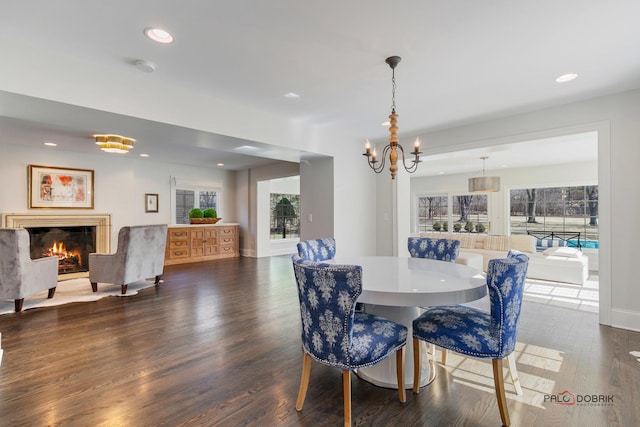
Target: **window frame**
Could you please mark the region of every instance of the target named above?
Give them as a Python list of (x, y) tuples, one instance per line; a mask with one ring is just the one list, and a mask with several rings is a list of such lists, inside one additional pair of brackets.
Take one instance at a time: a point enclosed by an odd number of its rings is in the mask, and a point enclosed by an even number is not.
[(177, 207), (177, 196), (176, 191), (179, 190), (193, 191), (197, 194), (194, 195), (194, 207), (199, 207), (200, 201), (199, 192), (216, 192), (216, 210), (218, 217), (222, 217), (223, 195), (222, 186), (216, 185), (206, 185), (195, 183), (177, 181), (176, 179), (172, 179), (171, 184), (171, 223), (175, 225), (189, 225), (187, 224), (177, 223), (177, 215), (176, 211)]

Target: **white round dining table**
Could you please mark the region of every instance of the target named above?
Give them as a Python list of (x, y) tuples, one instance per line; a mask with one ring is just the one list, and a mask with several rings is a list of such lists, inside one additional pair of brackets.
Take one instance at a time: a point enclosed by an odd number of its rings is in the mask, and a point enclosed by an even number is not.
[[(487, 295), (486, 279), (482, 271), (467, 266), (449, 262), (419, 258), (407, 258), (387, 256), (347, 256), (334, 258), (331, 262), (337, 264), (362, 265), (363, 277), (362, 293), (357, 301), (365, 304), (365, 312), (381, 316), (405, 325), (408, 329), (407, 345), (405, 353), (405, 388), (413, 388), (413, 366), (412, 321), (420, 315), (422, 307), (467, 303), (480, 299)], [(371, 367), (360, 369), (355, 373), (360, 377), (378, 386), (397, 389), (396, 368), (395, 357), (391, 357)], [(422, 368), (421, 386), (429, 382), (429, 369)]]

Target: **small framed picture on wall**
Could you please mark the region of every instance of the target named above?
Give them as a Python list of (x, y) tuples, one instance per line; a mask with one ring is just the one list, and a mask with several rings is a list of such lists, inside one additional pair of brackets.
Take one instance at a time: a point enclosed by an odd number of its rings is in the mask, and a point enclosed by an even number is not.
[(149, 213), (158, 212), (159, 203), (158, 202), (158, 194), (151, 194), (147, 193), (146, 195), (145, 193), (145, 212)]

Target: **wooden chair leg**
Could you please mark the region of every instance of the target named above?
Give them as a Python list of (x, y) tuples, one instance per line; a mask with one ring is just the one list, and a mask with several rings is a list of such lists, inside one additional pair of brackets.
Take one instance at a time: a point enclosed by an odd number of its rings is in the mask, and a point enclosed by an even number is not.
[(513, 352), (507, 356), (507, 361), (511, 379), (515, 389), (517, 395), (523, 395), (523, 391), (519, 379), (519, 375), (516, 366), (515, 353)]
[(155, 276), (155, 282), (154, 282), (156, 285), (160, 283), (161, 277), (162, 276), (159, 275)]
[(421, 359), (421, 340), (417, 339), (418, 338), (413, 338), (413, 352), (414, 368), (413, 391), (416, 394), (418, 394), (420, 389), (421, 371), (422, 360)]
[(344, 427), (351, 427), (351, 385), (350, 370), (342, 370), (343, 384), (343, 389), (344, 411)]
[(125, 285), (121, 285), (121, 294), (126, 294), (128, 286), (127, 284), (123, 284)]
[(441, 355), (441, 363), (442, 365), (446, 365), (447, 364), (448, 350), (446, 349), (441, 349), (442, 354)]
[(47, 298), (52, 299), (54, 295), (56, 290), (56, 287), (52, 287), (54, 288), (49, 288), (48, 293), (48, 294)]
[(95, 292), (97, 292), (97, 282), (91, 282), (92, 291)]
[(492, 359), (493, 365), (493, 372), (496, 396), (500, 414), (501, 419), (503, 426), (510, 426), (510, 421), (507, 404), (505, 391), (502, 359)]
[(14, 302), (14, 306), (15, 312), (19, 312), (22, 311), (23, 304), (24, 302), (24, 298), (20, 298), (22, 299), (15, 299)]
[(297, 399), (296, 404), (296, 410), (298, 411), (302, 410), (306, 395), (309, 383), (311, 366), (312, 358), (308, 354), (303, 352), (303, 364), (300, 385)]
[(404, 354), (405, 347), (401, 347), (396, 353), (396, 367), (397, 379), (399, 398), (400, 402), (406, 402), (406, 393), (404, 381), (405, 372), (404, 367), (404, 363), (405, 359)]

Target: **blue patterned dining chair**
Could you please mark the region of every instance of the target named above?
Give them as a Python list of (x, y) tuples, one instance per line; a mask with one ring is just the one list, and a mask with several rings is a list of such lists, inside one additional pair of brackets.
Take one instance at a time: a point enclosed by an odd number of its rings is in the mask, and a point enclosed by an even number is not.
[[(461, 245), (461, 241), (457, 240), (442, 238), (414, 237), (408, 237), (408, 250), (412, 258), (424, 258), (450, 262), (455, 262), (459, 254)], [(447, 364), (447, 351), (443, 348), (441, 358), (442, 364)], [(430, 345), (430, 352), (435, 355), (435, 345)]]
[(415, 258), (425, 258), (443, 261), (454, 262), (460, 253), (461, 241), (457, 240), (442, 238), (414, 237), (408, 237), (408, 250), (411, 256)]
[(310, 261), (322, 261), (332, 259), (335, 257), (336, 249), (336, 243), (334, 238), (323, 238), (319, 239), (307, 240), (297, 243), (298, 255), (305, 260)]
[(362, 267), (355, 265), (340, 265), (307, 261), (294, 254), (292, 259), (299, 297), (302, 329), (301, 333), (303, 356), (302, 375), (295, 409), (301, 412), (309, 383), (312, 360), (342, 370), (344, 418), (344, 426), (351, 425), (351, 371), (373, 365), (395, 354), (399, 399), (405, 403), (406, 397), (404, 382), (404, 351), (408, 332), (406, 327), (384, 318), (369, 314), (355, 312), (356, 301), (362, 290)]
[[(490, 311), (486, 312), (475, 308), (462, 305), (431, 307), (413, 321), (414, 375), (413, 391), (419, 394), (421, 359), (420, 340), (467, 356), (492, 359), (495, 390), (501, 419), (504, 426), (509, 426), (510, 422), (505, 392), (502, 360), (513, 354), (516, 343), (516, 334), (522, 301), (523, 291), (528, 264), (528, 256), (520, 252), (510, 251), (506, 259), (493, 259), (489, 261), (487, 273), (487, 282), (490, 300)], [(515, 372), (515, 361), (512, 368), (510, 359), (509, 363), (516, 390), (520, 389)]]

